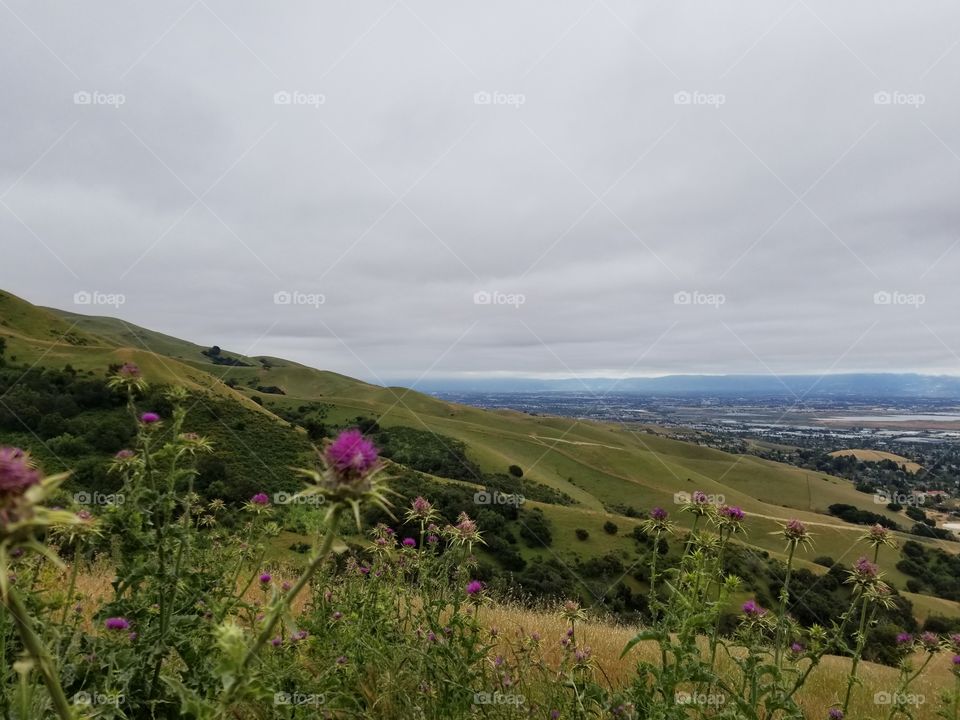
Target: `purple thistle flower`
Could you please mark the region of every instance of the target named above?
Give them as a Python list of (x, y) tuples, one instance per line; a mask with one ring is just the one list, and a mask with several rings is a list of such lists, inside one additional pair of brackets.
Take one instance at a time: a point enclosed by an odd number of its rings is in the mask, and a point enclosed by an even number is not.
[(418, 496), (411, 502), (411, 513), (413, 516), (422, 520), (428, 519), (433, 514), (433, 504), (422, 496)]
[(660, 507), (654, 507), (650, 512), (650, 516), (652, 520), (661, 521), (666, 520), (668, 516), (668, 512), (664, 509)]
[(416, 539), (409, 537), (403, 538), (402, 545), (405, 547), (413, 548), (416, 547)]
[(134, 363), (130, 362), (126, 362), (119, 368), (118, 373), (121, 377), (132, 379), (137, 379), (141, 377), (141, 372), (139, 367)]
[(735, 522), (739, 522), (743, 520), (745, 516), (744, 510), (737, 506), (731, 506), (723, 505), (719, 511), (720, 515), (729, 519)]
[(475, 596), (482, 591), (484, 586), (482, 582), (477, 580), (473, 580), (467, 584), (466, 589), (467, 594), (471, 596)]
[(115, 454), (115, 459), (120, 460), (126, 460), (135, 457), (134, 451), (127, 449), (122, 449)]
[(112, 617), (106, 619), (105, 624), (106, 629), (111, 630), (125, 630), (129, 629), (130, 625), (129, 621), (122, 617)]
[(259, 581), (261, 584), (265, 584), (269, 583), (272, 579), (271, 573), (265, 572), (259, 576)]
[(364, 475), (375, 467), (378, 461), (378, 453), (376, 448), (358, 429), (352, 429), (343, 432), (326, 448), (325, 453), (326, 460), (335, 471), (345, 474)]
[(150, 425), (156, 423), (160, 421), (160, 415), (154, 412), (144, 412), (140, 417), (140, 422), (146, 425)]
[(787, 523), (784, 529), (784, 535), (788, 540), (795, 541), (806, 539), (808, 536), (808, 532), (804, 523), (797, 519), (790, 519)]
[(933, 652), (939, 648), (939, 639), (937, 635), (931, 632), (925, 632), (920, 636), (919, 640), (926, 650)]
[(9, 447), (1, 447), (0, 452), (0, 494), (7, 495), (20, 495), (33, 485), (37, 484), (40, 480), (40, 472), (31, 466), (28, 455), (19, 448)]
[(843, 720), (844, 714), (842, 710), (838, 708), (831, 708), (828, 713), (828, 718), (831, 720)]
[(865, 557), (860, 557), (854, 565), (854, 572), (858, 575), (865, 579), (876, 579), (879, 570), (878, 566), (870, 561)]
[(702, 490), (696, 490), (692, 495), (692, 502), (697, 505), (708, 504), (708, 496)]
[(790, 651), (795, 655), (799, 655), (803, 653), (805, 648), (802, 644), (795, 642), (790, 645)]
[(332, 616), (334, 620), (340, 620), (342, 617), (342, 613), (339, 611), (335, 611)]
[(426, 539), (427, 543), (432, 545), (437, 543), (439, 540), (438, 536), (434, 535), (429, 535)]
[(761, 617), (766, 611), (753, 600), (749, 600), (743, 603), (742, 608), (743, 613), (752, 617)]
[(256, 494), (250, 498), (250, 502), (256, 505), (265, 506), (270, 503), (270, 497), (265, 493), (261, 492)]
[(911, 643), (913, 642), (913, 636), (909, 633), (903, 632), (896, 635), (896, 640), (897, 644), (901, 645)]
[(952, 659), (952, 664), (955, 666), (960, 666), (960, 655), (954, 655)]
[(282, 641), (281, 637), (277, 636), (271, 640), (272, 647), (278, 647), (281, 645)]

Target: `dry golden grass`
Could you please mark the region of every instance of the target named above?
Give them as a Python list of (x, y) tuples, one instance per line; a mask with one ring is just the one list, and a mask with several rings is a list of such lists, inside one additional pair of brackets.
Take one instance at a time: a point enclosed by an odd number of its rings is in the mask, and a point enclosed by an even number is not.
[[(621, 654), (628, 641), (635, 636), (638, 628), (601, 622), (588, 622), (578, 626), (578, 643), (590, 646), (600, 679), (606, 678), (613, 686), (626, 685), (635, 675), (635, 666), (639, 659), (654, 663), (659, 662), (659, 650), (654, 642), (639, 643), (627, 657), (621, 659)], [(542, 637), (548, 659), (557, 660), (561, 652), (559, 641), (568, 626), (558, 613), (547, 613), (506, 606), (492, 606), (481, 610), (482, 623), (496, 628), (504, 641), (502, 650), (506, 650), (507, 641), (518, 632), (528, 634), (536, 630)], [(806, 715), (811, 718), (825, 718), (828, 708), (843, 697), (851, 661), (847, 658), (828, 656), (811, 674), (798, 696)], [(874, 694), (881, 691), (894, 692), (898, 681), (898, 669), (872, 663), (861, 663), (860, 675), (864, 684), (854, 688), (849, 717), (868, 720), (886, 717), (889, 707), (874, 704)], [(953, 687), (951, 656), (940, 653), (930, 664), (924, 673), (911, 687), (910, 692), (925, 696), (925, 702), (914, 711), (915, 720), (933, 720), (936, 716), (940, 692)], [(732, 675), (736, 670), (735, 663), (724, 657), (719, 667)], [(922, 663), (922, 655), (915, 658)]]
[(902, 456), (890, 452), (867, 449), (845, 449), (836, 451), (830, 453), (830, 456), (836, 457), (845, 456), (853, 456), (864, 462), (879, 462), (883, 460), (890, 460), (901, 466), (905, 471), (916, 474), (923, 466)]
[[(635, 675), (636, 662), (641, 659), (654, 663), (659, 662), (659, 650), (654, 642), (639, 643), (627, 657), (620, 658), (624, 648), (637, 632), (637, 627), (596, 620), (589, 620), (577, 625), (577, 644), (590, 646), (599, 681), (613, 687), (627, 685)], [(545, 658), (549, 664), (558, 664), (562, 653), (561, 638), (565, 636), (568, 625), (558, 611), (533, 610), (509, 605), (493, 604), (480, 607), (480, 621), (484, 626), (497, 629), (499, 644), (493, 652), (509, 655), (511, 641), (535, 632), (540, 636)], [(848, 658), (829, 656), (811, 674), (798, 696), (807, 718), (825, 718), (829, 706), (843, 698), (850, 662)], [(861, 664), (862, 685), (855, 687), (849, 717), (866, 720), (885, 718), (890, 707), (875, 705), (874, 693), (895, 691), (899, 674), (895, 668), (866, 662)], [(940, 653), (912, 686), (910, 692), (925, 697), (925, 702), (914, 710), (914, 720), (935, 720), (941, 691), (952, 689), (954, 683), (950, 655)], [(87, 610), (111, 596), (112, 571), (105, 565), (77, 575), (77, 592)], [(65, 593), (69, 576), (68, 570), (50, 579), (54, 588)], [(254, 584), (245, 593), (246, 600), (256, 602), (263, 601), (263, 591)], [(737, 667), (729, 658), (721, 656), (719, 666), (732, 677)], [(294, 615), (304, 611), (308, 593), (302, 593), (295, 603)], [(275, 583), (295, 579), (292, 572), (287, 576), (279, 570), (273, 574)], [(88, 613), (84, 613), (86, 629), (95, 632)]]

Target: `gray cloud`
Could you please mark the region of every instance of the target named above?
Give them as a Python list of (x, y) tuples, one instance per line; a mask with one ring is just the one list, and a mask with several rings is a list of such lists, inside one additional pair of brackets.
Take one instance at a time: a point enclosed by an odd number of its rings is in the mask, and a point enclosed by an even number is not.
[[(281, 356), (372, 380), (467, 373), (559, 374), (717, 372), (958, 371), (956, 278), (960, 255), (959, 7), (945, 1), (912, 8), (871, 3), (755, 2), (735, 6), (617, 1), (463, 5), (416, 0), (349, 4), (296, 2), (274, 6), (207, 0), (146, 7), (117, 2), (55, 10), (20, 0), (0, 8), (0, 86), (4, 140), (0, 150), (0, 234), (4, 239), (2, 286), (35, 302), (70, 309), (77, 290), (124, 293), (127, 303), (101, 312), (203, 343)], [(277, 292), (324, 295), (323, 305), (274, 303)], [(475, 304), (474, 292), (495, 293), (490, 304)]]

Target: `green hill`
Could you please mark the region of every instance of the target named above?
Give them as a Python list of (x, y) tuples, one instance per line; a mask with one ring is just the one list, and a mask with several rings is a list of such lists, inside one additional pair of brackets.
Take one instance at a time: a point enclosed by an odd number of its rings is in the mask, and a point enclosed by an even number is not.
[[(210, 417), (229, 415), (233, 427), (250, 427), (249, 416), (296, 437), (296, 453), (303, 454), (307, 436), (288, 419), (312, 415), (319, 427), (336, 428), (367, 418), (386, 430), (411, 427), (442, 449), (461, 442), (465, 450), (462, 471), (435, 480), (483, 483), (487, 474), (505, 474), (511, 464), (523, 469), (525, 482), (552, 489), (572, 499), (572, 504), (528, 503), (541, 509), (553, 528), (554, 543), (548, 549), (521, 548), (525, 557), (585, 559), (613, 552), (628, 558), (634, 546), (628, 535), (639, 520), (627, 516), (657, 505), (676, 511), (675, 494), (700, 490), (742, 507), (749, 516), (749, 548), (776, 556), (782, 555), (783, 543), (775, 534), (785, 520), (796, 517), (811, 525), (815, 545), (801, 557), (810, 569), (823, 570), (809, 561), (820, 555), (851, 563), (850, 549), (864, 529), (826, 514), (829, 504), (846, 503), (896, 520), (902, 519), (853, 487), (850, 481), (744, 455), (732, 454), (658, 436), (647, 428), (475, 408), (451, 403), (403, 388), (382, 387), (277, 358), (249, 357), (224, 350), (212, 357), (211, 348), (148, 330), (117, 319), (39, 308), (7, 293), (0, 293), (0, 336), (7, 341), (7, 360), (59, 369), (69, 364), (76, 370), (102, 376), (110, 364), (133, 360), (154, 384), (179, 383), (198, 394), (201, 404), (219, 407)], [(209, 420), (204, 429), (217, 429), (218, 441), (230, 453), (246, 456), (259, 436), (241, 435)], [(952, 550), (954, 544), (903, 535), (930, 545)], [(617, 535), (604, 534), (601, 526), (610, 519), (620, 527)], [(892, 569), (888, 578), (902, 589), (907, 577)], [(893, 551), (880, 560), (891, 570), (899, 555)], [(589, 541), (576, 540), (577, 528), (589, 531)], [(256, 473), (258, 464), (251, 460), (247, 472)], [(686, 515), (674, 513), (680, 523), (688, 522)], [(246, 487), (254, 478), (240, 477)]]

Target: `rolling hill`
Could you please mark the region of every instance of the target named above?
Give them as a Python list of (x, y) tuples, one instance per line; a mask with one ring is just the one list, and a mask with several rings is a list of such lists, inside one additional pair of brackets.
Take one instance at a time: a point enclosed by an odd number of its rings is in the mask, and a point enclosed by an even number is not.
[[(555, 541), (550, 548), (522, 549), (527, 558), (574, 560), (618, 553), (628, 560), (635, 546), (629, 532), (640, 522), (633, 512), (659, 505), (674, 511), (678, 494), (700, 490), (743, 508), (749, 517), (747, 543), (752, 551), (783, 557), (783, 541), (775, 535), (785, 521), (796, 517), (811, 525), (815, 545), (800, 558), (811, 571), (824, 572), (812, 559), (824, 555), (849, 563), (856, 559), (854, 544), (865, 528), (844, 522), (828, 514), (827, 507), (840, 502), (885, 515), (892, 520), (902, 519), (843, 479), (745, 455), (737, 455), (655, 435), (642, 425), (622, 425), (481, 409), (451, 403), (401, 387), (382, 387), (278, 358), (243, 356), (223, 350), (214, 358), (208, 353), (216, 337), (206, 346), (157, 333), (114, 318), (89, 316), (37, 307), (10, 294), (0, 293), (0, 336), (6, 340), (8, 360), (51, 368), (66, 366), (102, 374), (112, 362), (136, 361), (153, 383), (180, 383), (211, 403), (253, 415), (305, 443), (305, 434), (280, 416), (308, 405), (323, 408), (323, 422), (330, 426), (348, 425), (360, 417), (374, 419), (382, 428), (409, 428), (431, 434), (441, 443), (463, 442), (472, 472), (505, 473), (510, 465), (520, 465), (526, 479), (572, 497), (572, 505), (528, 502), (526, 506), (540, 508), (553, 527)], [(884, 548), (880, 559), (894, 584), (903, 590), (906, 577), (893, 568), (899, 553)], [(900, 536), (953, 551), (953, 543), (904, 535)], [(240, 443), (231, 446), (231, 433), (220, 431), (220, 441), (239, 454), (249, 451)], [(611, 519), (618, 527), (617, 535), (603, 532), (603, 524)], [(458, 479), (434, 478), (437, 482), (470, 482), (469, 472)], [(589, 541), (577, 541), (576, 529), (588, 530)], [(913, 595), (922, 609), (933, 600)], [(688, 523), (687, 516), (675, 513), (679, 523)]]

